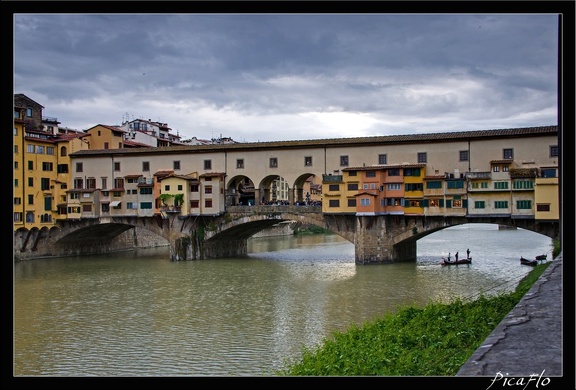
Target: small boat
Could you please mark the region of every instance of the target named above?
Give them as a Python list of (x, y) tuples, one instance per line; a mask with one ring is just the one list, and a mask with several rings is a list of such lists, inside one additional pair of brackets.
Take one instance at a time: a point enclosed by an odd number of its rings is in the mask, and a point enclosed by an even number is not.
[(469, 257), (469, 258), (457, 260), (449, 260), (446, 258), (442, 258), (443, 260), (444, 261), (440, 264), (443, 265), (452, 265), (467, 264), (471, 264), (472, 260), (472, 257)]
[(521, 257), (520, 260), (521, 264), (524, 265), (534, 266), (538, 265), (538, 260), (529, 260), (525, 258)]
[(546, 260), (547, 258), (547, 254), (541, 254), (543, 255), (539, 255), (534, 258), (537, 260)]

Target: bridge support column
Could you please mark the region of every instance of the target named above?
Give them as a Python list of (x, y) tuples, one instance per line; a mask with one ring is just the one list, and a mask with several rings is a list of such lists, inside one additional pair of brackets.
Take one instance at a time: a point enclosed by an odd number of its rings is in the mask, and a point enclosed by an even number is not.
[(377, 264), (392, 263), (406, 261), (416, 261), (417, 253), (416, 239), (406, 239), (396, 243), (395, 237), (399, 237), (404, 231), (404, 227), (393, 222), (392, 217), (384, 216), (362, 216), (357, 219), (355, 239), (355, 258), (356, 264)]
[(177, 237), (170, 245), (170, 259), (173, 261), (181, 261), (231, 257), (247, 255), (247, 239), (233, 239), (210, 241), (199, 241), (195, 236)]

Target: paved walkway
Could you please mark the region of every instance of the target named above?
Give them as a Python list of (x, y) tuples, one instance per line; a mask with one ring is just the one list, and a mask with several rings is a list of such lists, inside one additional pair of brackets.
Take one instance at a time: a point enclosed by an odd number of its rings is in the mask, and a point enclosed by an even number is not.
[[(463, 366), (456, 376), (486, 376), (500, 379), (493, 387), (502, 387), (506, 377), (529, 377), (535, 373), (534, 379), (540, 378), (540, 388), (544, 378), (550, 378), (550, 383), (555, 382), (551, 377), (563, 376), (563, 334), (562, 253), (551, 264), (517, 305), (503, 320)], [(574, 346), (574, 329), (568, 329), (571, 335), (569, 339), (571, 348)], [(574, 279), (570, 278), (569, 283), (574, 283)], [(570, 380), (574, 381), (573, 372)], [(575, 367), (568, 367), (571, 371)], [(535, 381), (530, 383), (535, 385)], [(496, 386), (499, 381), (500, 385)]]

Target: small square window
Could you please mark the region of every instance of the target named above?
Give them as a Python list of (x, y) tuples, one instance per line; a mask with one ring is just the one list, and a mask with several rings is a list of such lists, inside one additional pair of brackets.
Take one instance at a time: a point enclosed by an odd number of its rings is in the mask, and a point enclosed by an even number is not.
[(557, 145), (552, 145), (554, 146), (550, 146), (550, 157), (557, 157), (559, 156), (559, 152), (558, 147)]
[(503, 159), (513, 159), (513, 149), (503, 149)]
[(349, 158), (346, 154), (346, 156), (340, 156), (340, 166), (348, 166), (349, 164)]
[(426, 163), (427, 161), (427, 153), (425, 152), (419, 152), (417, 155), (418, 164), (419, 163)]
[(278, 159), (276, 158), (270, 158), (270, 167), (273, 168), (277, 168), (278, 166)]

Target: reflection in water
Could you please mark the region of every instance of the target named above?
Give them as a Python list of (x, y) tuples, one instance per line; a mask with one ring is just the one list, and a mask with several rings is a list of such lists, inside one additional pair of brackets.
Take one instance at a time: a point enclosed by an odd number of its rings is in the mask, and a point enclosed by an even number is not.
[[(248, 257), (178, 262), (168, 261), (168, 247), (99, 256), (47, 259), (15, 263), (14, 374), (18, 376), (251, 376), (266, 375), (281, 367), (284, 360), (298, 357), (303, 346), (313, 347), (334, 331), (344, 331), (352, 324), (361, 324), (407, 304), (424, 305), (431, 301), (449, 301), (456, 298), (473, 298), (480, 294), (511, 290), (531, 268), (519, 265), (519, 256), (532, 257), (552, 249), (550, 238), (521, 230), (499, 230), (493, 225), (465, 225), (436, 233), (418, 241), (418, 262), (381, 265), (355, 265), (353, 245), (334, 235), (293, 236), (250, 239)], [(442, 256), (459, 251), (464, 254), (469, 247), (474, 260), (471, 265), (443, 267), (439, 265)]]

